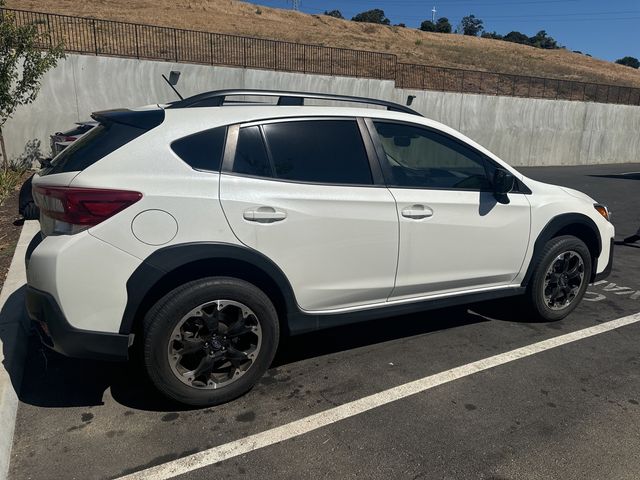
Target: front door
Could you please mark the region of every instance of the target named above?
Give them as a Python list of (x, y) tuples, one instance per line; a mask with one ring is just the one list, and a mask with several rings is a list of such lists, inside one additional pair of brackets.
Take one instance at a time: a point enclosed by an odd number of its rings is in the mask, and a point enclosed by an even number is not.
[(530, 225), (530, 204), (523, 193), (508, 193), (509, 203), (499, 203), (493, 195), (489, 175), (498, 166), (471, 147), (452, 137), (419, 125), (375, 120), (373, 124), (384, 152), (383, 167), (390, 190), (396, 201), (400, 227), (400, 252), (395, 287), (390, 298), (398, 299), (490, 288), (509, 285), (520, 272), (528, 246)]

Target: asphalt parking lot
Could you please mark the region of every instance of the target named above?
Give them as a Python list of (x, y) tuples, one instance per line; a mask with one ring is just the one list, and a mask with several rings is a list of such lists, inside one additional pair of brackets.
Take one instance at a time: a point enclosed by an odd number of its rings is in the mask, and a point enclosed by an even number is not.
[[(249, 394), (229, 404), (209, 409), (186, 409), (161, 399), (132, 365), (69, 360), (41, 348), (35, 340), (31, 342), (22, 386), (10, 472), (10, 479), (97, 479), (116, 478), (273, 429), (379, 392), (483, 359), (640, 312), (640, 243), (617, 246), (613, 272), (607, 280), (591, 286), (583, 303), (568, 319), (553, 323), (528, 323), (524, 314), (507, 301), (472, 306), (469, 310), (446, 309), (333, 329), (286, 340), (268, 374)], [(640, 321), (484, 370), (328, 424), (285, 441), (254, 449), (222, 461), (212, 461), (176, 479), (242, 478), (497, 479), (638, 479), (640, 470)], [(640, 227), (640, 164), (614, 166), (522, 168), (523, 173), (537, 179), (576, 188), (609, 205), (619, 240), (632, 234)], [(153, 478), (171, 478), (166, 469)]]

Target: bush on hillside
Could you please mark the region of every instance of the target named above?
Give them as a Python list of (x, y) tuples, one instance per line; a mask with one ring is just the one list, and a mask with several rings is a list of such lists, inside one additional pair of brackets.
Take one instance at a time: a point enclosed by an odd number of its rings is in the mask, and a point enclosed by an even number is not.
[(615, 61), (615, 63), (637, 69), (640, 68), (640, 62), (637, 58), (629, 56), (624, 57)]
[(344, 17), (340, 11), (341, 10), (334, 9), (336, 10), (326, 11), (325, 9), (324, 15), (340, 19), (344, 19)]
[(380, 9), (375, 9), (363, 12), (362, 12), (353, 17), (351, 21), (359, 22), (379, 24), (385, 25), (389, 25), (390, 21), (385, 15), (384, 11)]

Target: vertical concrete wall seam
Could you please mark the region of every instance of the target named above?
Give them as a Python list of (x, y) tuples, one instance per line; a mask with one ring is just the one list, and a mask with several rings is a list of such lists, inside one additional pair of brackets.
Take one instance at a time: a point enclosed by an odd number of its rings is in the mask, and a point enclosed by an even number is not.
[(76, 117), (76, 121), (80, 122), (80, 114), (78, 96), (78, 88), (79, 88), (77, 80), (76, 68), (77, 64), (76, 57), (74, 56), (71, 61), (72, 73), (73, 79), (72, 77), (72, 82), (75, 99), (76, 111), (77, 116)]

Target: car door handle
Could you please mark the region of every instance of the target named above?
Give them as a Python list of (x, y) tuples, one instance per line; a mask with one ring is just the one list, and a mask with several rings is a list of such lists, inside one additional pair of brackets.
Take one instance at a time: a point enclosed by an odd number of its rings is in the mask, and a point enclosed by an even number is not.
[(422, 205), (417, 204), (409, 207), (404, 208), (402, 211), (402, 216), (408, 218), (417, 220), (427, 218), (433, 216), (433, 210), (429, 207)]
[(243, 214), (243, 217), (245, 220), (259, 223), (272, 223), (284, 220), (287, 216), (286, 212), (278, 210), (272, 207), (266, 206), (262, 206), (260, 207), (246, 210)]

